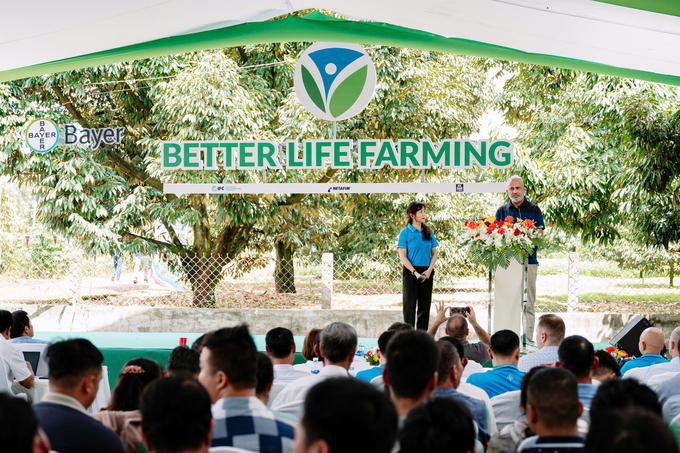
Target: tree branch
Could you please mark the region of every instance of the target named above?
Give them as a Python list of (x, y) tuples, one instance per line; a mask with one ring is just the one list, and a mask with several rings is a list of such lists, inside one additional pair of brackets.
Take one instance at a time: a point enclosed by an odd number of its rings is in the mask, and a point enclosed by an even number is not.
[[(294, 194), (283, 200), (278, 203), (279, 206), (287, 206), (299, 203), (309, 194)], [(336, 169), (328, 168), (325, 173), (323, 177), (317, 183), (326, 183), (340, 170)]]
[(172, 241), (175, 245), (183, 247), (183, 246), (179, 237), (175, 231), (173, 226), (166, 221), (168, 220), (162, 220), (162, 223), (168, 232)]
[(136, 238), (156, 245), (162, 247), (166, 248), (174, 253), (179, 255), (185, 257), (189, 256), (188, 252), (182, 247), (179, 247), (173, 244), (141, 236), (130, 232), (125, 231), (120, 233), (122, 237), (128, 236)]

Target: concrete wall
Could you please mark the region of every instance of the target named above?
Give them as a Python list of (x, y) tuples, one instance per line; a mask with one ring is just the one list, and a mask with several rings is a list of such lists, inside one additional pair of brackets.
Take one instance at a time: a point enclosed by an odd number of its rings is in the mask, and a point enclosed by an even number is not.
[[(376, 338), (393, 322), (402, 321), (401, 310), (364, 310), (220, 309), (167, 308), (70, 305), (30, 305), (14, 304), (0, 307), (11, 311), (22, 309), (29, 313), (36, 331), (148, 332), (191, 333), (204, 332), (245, 322), (249, 325), (253, 334), (262, 335), (273, 327), (280, 326), (290, 328), (295, 335), (304, 335), (313, 327), (321, 328), (333, 321), (343, 321), (355, 326), (360, 337)], [(634, 314), (562, 313), (567, 329), (567, 335), (580, 334), (596, 342), (608, 341), (632, 318)], [(680, 326), (680, 316), (664, 315), (647, 315), (650, 322), (665, 331), (667, 339), (674, 327)], [(478, 313), (477, 317), (482, 327), (487, 325), (486, 313)], [(477, 339), (471, 328), (470, 339)], [(443, 325), (439, 331), (443, 335)]]

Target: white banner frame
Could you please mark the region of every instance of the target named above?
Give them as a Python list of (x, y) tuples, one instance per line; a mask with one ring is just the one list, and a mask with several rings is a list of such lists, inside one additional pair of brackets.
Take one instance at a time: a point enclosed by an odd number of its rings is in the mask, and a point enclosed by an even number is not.
[(163, 183), (163, 193), (179, 195), (190, 194), (214, 194), (218, 195), (233, 194), (341, 194), (372, 193), (492, 193), (505, 192), (507, 185), (506, 181), (498, 183), (272, 183), (250, 184), (212, 184), (178, 183)]

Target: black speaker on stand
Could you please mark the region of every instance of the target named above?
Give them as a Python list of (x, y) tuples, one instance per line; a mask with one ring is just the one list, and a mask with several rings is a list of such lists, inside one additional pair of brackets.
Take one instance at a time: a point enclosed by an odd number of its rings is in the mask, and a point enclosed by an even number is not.
[(625, 351), (630, 357), (640, 357), (641, 355), (639, 348), (639, 340), (641, 333), (652, 325), (644, 316), (636, 315), (632, 320), (611, 339), (611, 344), (615, 345), (618, 349)]

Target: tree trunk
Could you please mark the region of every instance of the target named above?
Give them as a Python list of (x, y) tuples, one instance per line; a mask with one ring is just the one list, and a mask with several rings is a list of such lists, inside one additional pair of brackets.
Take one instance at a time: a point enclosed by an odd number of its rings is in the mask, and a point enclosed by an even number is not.
[(193, 296), (192, 304), (194, 307), (207, 308), (213, 308), (216, 306), (215, 293), (215, 289), (222, 277), (220, 266), (217, 265), (217, 261), (211, 257), (205, 257), (191, 256), (182, 259), (182, 263), (189, 281), (191, 283)]
[(277, 240), (276, 245), (276, 265), (274, 274), (277, 293), (296, 293), (295, 283), (294, 285), (293, 247)]
[(674, 285), (674, 268), (675, 260), (673, 259), (670, 263), (670, 279), (669, 286), (672, 288)]

